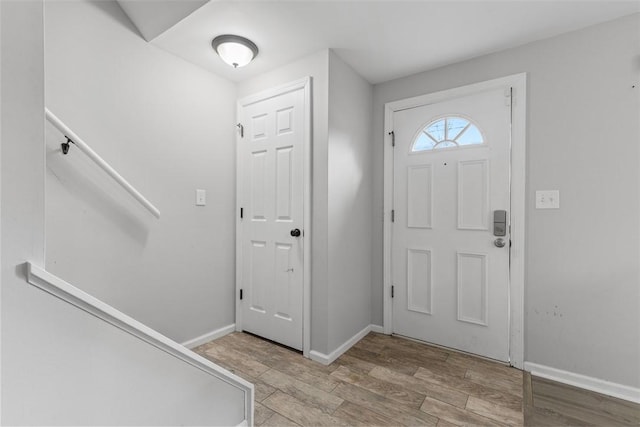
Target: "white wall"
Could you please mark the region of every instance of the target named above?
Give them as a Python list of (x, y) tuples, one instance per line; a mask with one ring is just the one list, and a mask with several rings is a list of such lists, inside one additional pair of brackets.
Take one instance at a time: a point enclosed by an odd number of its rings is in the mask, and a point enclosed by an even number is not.
[(0, 5), (0, 63), (1, 183), (1, 242), (2, 258), (1, 287), (2, 411), (0, 423), (7, 425), (195, 425), (211, 424), (235, 425), (244, 418), (244, 399), (241, 391), (177, 360), (165, 353), (26, 283), (24, 261), (31, 261), (41, 266), (44, 260), (44, 201), (45, 193), (43, 5), (41, 1), (2, 1)]
[(44, 258), (44, 157), (43, 140), (44, 102), (42, 2), (17, 2), (2, 1), (0, 5), (0, 168), (1, 197), (0, 238), (1, 271), (0, 280), (1, 345), (0, 368), (2, 374), (0, 423), (7, 426), (13, 408), (10, 404), (16, 395), (15, 390), (20, 382), (31, 379), (37, 385), (39, 380), (30, 375), (29, 365), (24, 363), (34, 351), (38, 336), (33, 340), (30, 326), (38, 322), (46, 307), (31, 298), (33, 292), (26, 282), (24, 262), (30, 260), (41, 265)]
[(328, 347), (328, 310), (327, 306), (328, 292), (328, 179), (328, 151), (327, 147), (328, 135), (328, 96), (329, 50), (322, 50), (285, 66), (255, 78), (239, 83), (237, 87), (239, 99), (308, 76), (312, 76), (312, 172), (311, 255), (312, 259), (311, 280), (311, 349), (325, 353)]
[[(631, 16), (539, 42), (375, 86), (374, 91), (374, 212), (374, 252), (373, 324), (382, 322), (382, 195), (383, 107), (386, 102), (521, 72), (528, 72), (527, 222), (525, 360), (560, 369), (634, 387), (640, 387), (640, 219), (639, 197), (640, 37), (640, 14)], [(534, 210), (535, 190), (560, 189), (560, 210)]]
[(329, 57), (329, 103), (328, 174), (328, 197), (329, 257), (328, 288), (329, 352), (333, 351), (371, 323), (372, 220), (372, 154), (371, 145), (373, 87), (331, 51)]
[[(183, 342), (234, 322), (234, 285), (235, 263), (233, 220), (235, 209), (235, 86), (144, 41), (115, 1), (52, 1), (45, 4), (46, 105), (145, 196), (160, 209), (162, 216), (158, 221), (112, 181), (83, 154), (72, 147), (69, 155), (63, 156), (60, 151), (61, 134), (47, 125), (46, 267), (55, 274), (177, 341)], [(195, 207), (196, 188), (207, 190), (207, 207)]]

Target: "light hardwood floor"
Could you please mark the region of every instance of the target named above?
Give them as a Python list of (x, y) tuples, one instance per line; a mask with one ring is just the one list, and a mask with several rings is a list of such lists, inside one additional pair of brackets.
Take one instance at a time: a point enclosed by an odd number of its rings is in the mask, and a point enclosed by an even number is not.
[(567, 385), (532, 376), (525, 372), (524, 381), (524, 402), (525, 424), (529, 426), (583, 426), (587, 425), (604, 426), (640, 426), (640, 405)]
[[(194, 349), (198, 353), (253, 383), (255, 387), (255, 424), (267, 426), (381, 426), (524, 425), (640, 425), (634, 405), (617, 402), (614, 406), (577, 389), (554, 388), (552, 383), (525, 375), (521, 371), (490, 361), (392, 336), (370, 333), (331, 365), (324, 366), (303, 357), (298, 353), (257, 337), (243, 333), (234, 333)], [(572, 405), (573, 397), (593, 408), (586, 416)]]

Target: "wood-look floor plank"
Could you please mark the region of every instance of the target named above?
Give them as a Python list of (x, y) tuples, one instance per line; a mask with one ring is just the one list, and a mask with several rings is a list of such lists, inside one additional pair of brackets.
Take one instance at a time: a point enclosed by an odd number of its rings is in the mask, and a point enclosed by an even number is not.
[(425, 397), (425, 395), (407, 389), (401, 386), (366, 375), (351, 371), (347, 366), (341, 366), (332, 373), (331, 375), (347, 383), (355, 385), (372, 392), (410, 407), (419, 408)]
[(445, 375), (449, 375), (461, 378), (464, 378), (467, 371), (467, 369), (461, 366), (447, 363), (444, 360), (435, 358), (427, 353), (420, 353), (414, 350), (408, 350), (394, 346), (387, 346), (381, 351), (380, 355), (393, 360), (400, 360), (405, 363), (412, 364), (419, 367), (423, 367), (438, 371)]
[(467, 402), (466, 409), (477, 414), (497, 421), (503, 424), (514, 425), (523, 425), (524, 421), (522, 409), (518, 410), (515, 410), (498, 405), (494, 403), (485, 401), (474, 396), (470, 396)]
[(249, 353), (255, 356), (257, 355), (273, 353), (273, 346), (269, 346), (268, 343), (260, 343), (254, 338), (247, 339), (248, 335), (240, 333), (233, 333), (235, 334), (228, 335), (219, 339), (219, 345), (223, 345), (234, 349), (242, 353)]
[(447, 363), (464, 367), (467, 369), (471, 369), (476, 368), (486, 372), (490, 372), (496, 375), (510, 377), (517, 381), (521, 376), (521, 371), (517, 369), (501, 363), (462, 353), (456, 352), (451, 352), (447, 360)]
[(439, 419), (437, 425), (437, 427), (457, 427), (457, 424), (452, 423), (447, 421), (443, 419)]
[(274, 369), (270, 370), (262, 374), (259, 378), (269, 385), (278, 389), (285, 393), (290, 395), (307, 405), (318, 409), (331, 415), (344, 401), (340, 398), (288, 375)]
[(349, 368), (354, 371), (366, 374), (376, 367), (377, 365), (355, 357), (348, 355), (350, 354), (345, 353), (338, 359), (333, 363), (336, 367), (336, 369), (341, 366), (345, 366)]
[(515, 410), (519, 410), (522, 406), (522, 397), (513, 395), (509, 393), (469, 381), (468, 380), (445, 376), (421, 367), (414, 376), (425, 381), (449, 387), (470, 395), (475, 396), (484, 400)]
[(286, 360), (299, 358), (300, 353), (288, 348), (277, 345), (269, 341), (261, 339), (250, 334), (240, 333), (237, 337), (233, 337), (229, 344), (233, 343), (237, 346), (241, 346), (245, 352), (251, 353), (255, 357), (259, 359), (277, 356), (281, 357)]
[(389, 418), (374, 412), (368, 409), (350, 402), (345, 401), (336, 411), (333, 415), (342, 419), (352, 426), (367, 426), (371, 427), (376, 426), (395, 426), (400, 424)]
[(450, 352), (434, 346), (429, 346), (423, 343), (400, 337), (396, 337), (392, 336), (386, 343), (387, 347), (416, 354), (431, 359), (442, 361), (448, 360)]
[(276, 390), (276, 389), (268, 385), (261, 380), (250, 375), (232, 366), (221, 360), (213, 358), (212, 356), (205, 354), (201, 355), (234, 374), (254, 384), (254, 396), (256, 401), (260, 402), (263, 400)]
[(438, 400), (427, 397), (421, 407), (421, 411), (442, 419), (453, 424), (464, 426), (467, 425), (486, 426), (503, 425), (496, 421), (477, 414), (468, 410), (458, 408)]
[[(294, 352), (265, 341), (262, 343), (256, 343), (259, 339), (247, 334), (242, 334), (238, 336), (236, 341), (241, 341), (240, 346), (246, 344), (250, 353), (246, 355), (266, 366), (287, 374), (297, 379), (320, 389), (324, 391), (329, 392), (337, 386), (339, 382), (328, 375), (336, 367), (328, 368), (309, 360)], [(228, 348), (232, 345), (228, 343), (224, 343), (221, 345)], [(240, 352), (237, 342), (235, 346), (236, 351)]]
[(379, 353), (387, 344), (385, 340), (381, 340), (377, 339), (373, 334), (369, 334), (354, 345), (358, 347), (374, 353)]
[(329, 366), (325, 366), (304, 357), (298, 353), (266, 341), (261, 344), (263, 347), (265, 342), (269, 347), (260, 349), (262, 348), (252, 346), (258, 338), (247, 334), (242, 334), (242, 342), (250, 345), (251, 357), (255, 358), (265, 365), (287, 374), (322, 390), (328, 392), (332, 390), (340, 383), (328, 375), (338, 367), (334, 364)]
[(379, 414), (390, 418), (400, 424), (407, 426), (415, 426), (419, 425), (434, 426), (437, 424), (438, 418), (422, 411), (411, 408), (359, 387), (345, 383), (341, 383), (332, 393), (352, 403), (359, 405)]
[(578, 420), (556, 412), (540, 408), (531, 407), (526, 410), (524, 425), (528, 427), (573, 427), (592, 426), (593, 424)]
[(257, 426), (264, 424), (275, 412), (272, 410), (257, 402), (256, 402), (254, 406), (254, 424)]
[(362, 339), (366, 340), (379, 343), (382, 345), (386, 345), (388, 343), (392, 341), (396, 338), (392, 335), (388, 335), (377, 333), (371, 332)]
[(398, 373), (382, 367), (376, 367), (369, 372), (369, 375), (375, 378), (402, 386), (414, 390), (427, 396), (461, 408), (465, 408), (468, 396), (467, 394), (459, 391), (439, 384), (429, 383), (415, 377)]
[(522, 377), (516, 379), (509, 377), (496, 375), (490, 372), (477, 368), (467, 369), (464, 378), (473, 382), (497, 389), (505, 391), (511, 394), (519, 396), (522, 395), (523, 385)]
[(214, 346), (218, 343), (215, 341), (211, 341), (207, 343), (206, 343), (191, 349), (191, 351), (192, 351), (198, 354), (203, 354), (207, 348), (211, 347), (209, 346)]
[[(532, 377), (532, 389), (535, 395), (534, 406), (549, 409), (554, 409), (553, 404), (557, 409), (561, 407), (563, 412), (570, 416), (587, 421), (605, 422), (621, 425), (640, 425), (640, 405), (631, 402), (618, 399), (568, 385), (558, 383), (538, 377)], [(577, 412), (583, 413), (585, 418), (578, 417)]]
[(263, 405), (277, 412), (299, 424), (305, 426), (348, 426), (347, 422), (325, 413), (318, 409), (313, 407), (309, 407), (294, 397), (280, 391), (277, 391), (263, 401)]
[(384, 357), (380, 355), (354, 346), (346, 354), (374, 364), (380, 366), (386, 367), (392, 370), (408, 375), (412, 375), (418, 370), (418, 365), (406, 363), (402, 361), (388, 357)]
[(606, 426), (639, 426), (637, 422), (620, 421), (617, 417), (611, 417), (610, 414), (600, 412), (584, 406), (552, 398), (534, 395), (534, 408), (544, 409), (562, 414), (568, 417), (582, 421), (591, 425)]
[(340, 381), (327, 374), (319, 374), (310, 372), (302, 365), (290, 362), (283, 361), (279, 363), (270, 363), (271, 367), (298, 379), (299, 380), (316, 387), (326, 392), (330, 392), (340, 384)]
[(270, 367), (244, 354), (230, 348), (225, 345), (220, 344), (219, 346), (211, 347), (205, 351), (205, 354), (228, 364), (241, 371), (245, 372), (253, 377), (258, 377), (263, 373), (270, 369)]
[(287, 418), (276, 412), (272, 416), (263, 423), (262, 426), (267, 427), (296, 427), (300, 426), (300, 425)]
[(259, 360), (268, 359), (274, 356), (279, 356), (285, 359), (294, 358), (300, 354), (297, 352), (277, 345), (266, 340), (261, 339), (252, 335), (244, 333), (235, 333), (237, 334), (228, 335), (220, 339), (221, 344), (229, 346), (239, 351), (251, 354), (251, 356)]
[(245, 378), (250, 382), (254, 384), (254, 396), (256, 401), (259, 402), (263, 401), (267, 397), (273, 393), (276, 389), (268, 385), (262, 381), (258, 379), (252, 378)]
[[(269, 342), (248, 334), (242, 334), (242, 338), (245, 342), (250, 343), (254, 348), (255, 352), (269, 357), (270, 361), (274, 356), (282, 359), (286, 361), (293, 362), (303, 366), (311, 372), (316, 373), (319, 375), (330, 374), (335, 368), (330, 365), (326, 366), (301, 356), (299, 352)], [(260, 346), (265, 346), (261, 350)]]
[(531, 425), (527, 423), (532, 419), (533, 398), (532, 394), (531, 377), (530, 373), (525, 371), (523, 374), (523, 408), (524, 426)]

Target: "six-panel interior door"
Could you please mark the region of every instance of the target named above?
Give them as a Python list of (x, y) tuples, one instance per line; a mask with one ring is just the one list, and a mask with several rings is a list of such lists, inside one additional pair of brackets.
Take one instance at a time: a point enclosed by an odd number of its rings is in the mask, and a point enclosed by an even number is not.
[[(241, 286), (243, 291), (242, 308), (242, 329), (299, 350), (303, 348), (303, 176), (303, 161), (304, 91), (300, 89), (244, 106), (241, 113), (241, 122), (244, 126), (244, 136), (241, 140), (239, 185), (243, 218), (240, 223), (241, 230)], [(296, 229), (300, 231), (300, 235), (295, 237)]]
[(503, 237), (504, 247), (497, 246), (493, 228), (493, 210), (507, 210), (507, 223), (510, 203), (509, 167), (510, 162), (510, 92), (507, 87), (395, 112), (392, 119), (395, 137), (393, 188), (395, 220), (392, 226), (392, 281), (395, 292), (393, 303), (393, 330), (398, 334), (503, 361), (509, 361), (509, 229)]

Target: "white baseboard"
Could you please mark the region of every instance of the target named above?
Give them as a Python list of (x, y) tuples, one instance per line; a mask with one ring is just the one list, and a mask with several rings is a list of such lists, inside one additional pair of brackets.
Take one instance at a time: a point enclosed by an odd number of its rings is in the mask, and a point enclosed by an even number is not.
[(329, 365), (347, 351), (360, 340), (368, 334), (372, 329), (371, 325), (367, 325), (364, 329), (357, 333), (340, 346), (335, 350), (328, 355), (315, 351), (314, 350), (310, 351), (309, 356), (311, 359), (324, 365)]
[(595, 378), (529, 362), (524, 362), (524, 369), (532, 374), (532, 375), (551, 380), (585, 389), (606, 395), (626, 400), (640, 404), (640, 389)]
[(235, 324), (231, 324), (218, 329), (202, 335), (182, 343), (183, 346), (192, 349), (210, 341), (220, 338), (235, 331)]
[(371, 328), (371, 332), (377, 333), (384, 334), (384, 330), (383, 326), (377, 325), (373, 325), (372, 323)]

